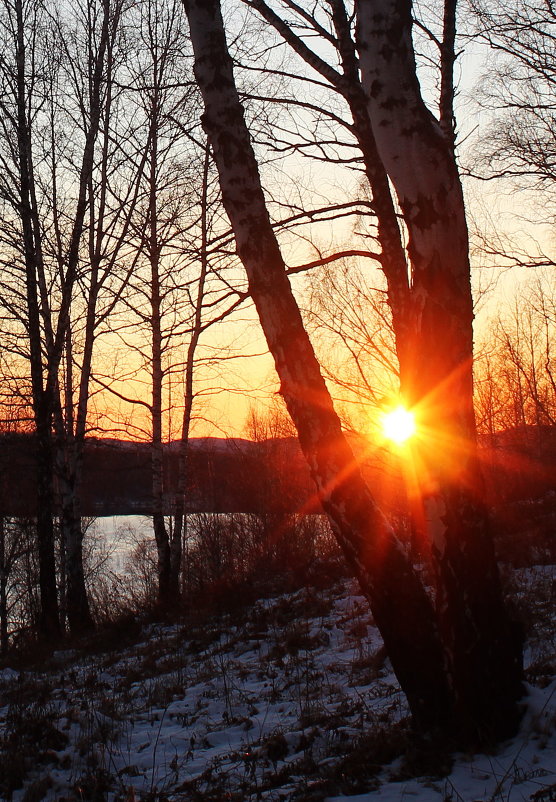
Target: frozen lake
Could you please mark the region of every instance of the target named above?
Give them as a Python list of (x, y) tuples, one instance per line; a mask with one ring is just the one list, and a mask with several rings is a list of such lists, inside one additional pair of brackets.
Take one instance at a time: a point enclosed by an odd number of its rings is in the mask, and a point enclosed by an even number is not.
[(101, 537), (109, 554), (113, 570), (120, 572), (124, 571), (126, 559), (138, 544), (145, 539), (154, 540), (151, 517), (139, 515), (119, 515), (113, 516), (97, 517), (92, 524), (93, 532)]

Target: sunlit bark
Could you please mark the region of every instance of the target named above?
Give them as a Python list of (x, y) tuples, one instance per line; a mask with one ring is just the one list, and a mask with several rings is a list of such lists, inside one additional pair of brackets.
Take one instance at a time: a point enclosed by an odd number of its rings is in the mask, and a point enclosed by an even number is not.
[(407, 696), (417, 725), (426, 728), (438, 727), (450, 714), (449, 694), (430, 603), (390, 526), (376, 505), (355, 464), (353, 456), (344, 437), (288, 281), (282, 256), (270, 223), (256, 163), (234, 82), (231, 60), (227, 50), (219, 3), (188, 0), (185, 5), (188, 14), (195, 57), (195, 72), (205, 103), (203, 123), (212, 145), (220, 176), (224, 204), (233, 226), (238, 252), (247, 270), (250, 290), (281, 382), (281, 392), (297, 429), (301, 446), (309, 465), (322, 504), (328, 515), (337, 538), (370, 601), (374, 616), (383, 635), (392, 663)]
[(402, 390), (409, 404), (415, 407), (425, 436), (418, 452), (424, 523), (430, 538), (437, 578), (437, 610), (455, 699), (458, 728), (470, 739), (499, 738), (512, 732), (517, 722), (516, 700), (521, 692), (521, 646), (504, 606), (487, 513), (481, 503), (482, 487), (476, 449), (476, 435), (473, 405), (473, 312), (467, 230), (461, 184), (453, 154), (453, 142), (427, 109), (420, 95), (411, 38), (411, 3), (407, 0), (358, 0), (358, 40), (363, 80), (378, 151), (397, 193), (409, 235), (408, 250), (412, 266), (412, 346), (408, 370), (402, 372)]
[(361, 84), (358, 57), (352, 33), (352, 24), (347, 12), (344, 0), (329, 0), (332, 22), (341, 70), (337, 70), (324, 60), (297, 34), (293, 25), (289, 24), (263, 0), (244, 0), (246, 4), (255, 9), (284, 39), (301, 58), (328, 81), (331, 87), (346, 100), (352, 119), (351, 129), (363, 156), (363, 165), (372, 195), (372, 206), (376, 215), (377, 237), (380, 248), (379, 261), (387, 281), (388, 296), (399, 363), (402, 371), (410, 360), (407, 350), (411, 332), (409, 281), (409, 269), (402, 241), (400, 226), (386, 171), (378, 154), (364, 91)]

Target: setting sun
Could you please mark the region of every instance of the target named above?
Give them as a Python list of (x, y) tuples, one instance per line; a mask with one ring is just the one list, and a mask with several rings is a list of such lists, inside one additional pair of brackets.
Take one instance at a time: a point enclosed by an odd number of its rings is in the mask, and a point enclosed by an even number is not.
[(399, 445), (408, 440), (415, 432), (416, 427), (414, 414), (400, 405), (382, 416), (382, 428), (385, 436)]

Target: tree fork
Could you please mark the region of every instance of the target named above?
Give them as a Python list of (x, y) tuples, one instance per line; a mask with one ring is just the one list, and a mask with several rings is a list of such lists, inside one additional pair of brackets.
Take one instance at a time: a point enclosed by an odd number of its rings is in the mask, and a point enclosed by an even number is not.
[(281, 383), (281, 391), (296, 428), (323, 506), (339, 542), (366, 595), (399, 680), (407, 696), (416, 726), (424, 730), (444, 730), (452, 716), (450, 695), (431, 603), (394, 533), (369, 492), (343, 434), (287, 278), (284, 262), (269, 219), (257, 165), (234, 82), (232, 63), (227, 48), (218, 0), (184, 0), (195, 56), (195, 74), (204, 99), (203, 124), (212, 145), (220, 177), (224, 204), (234, 231), (238, 251), (247, 271), (250, 289)]

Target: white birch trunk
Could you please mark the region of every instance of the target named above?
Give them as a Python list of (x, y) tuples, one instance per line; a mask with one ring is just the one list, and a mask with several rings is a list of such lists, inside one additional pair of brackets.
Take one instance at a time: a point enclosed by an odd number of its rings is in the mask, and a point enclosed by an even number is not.
[[(371, 121), (379, 155), (396, 190), (409, 235), (408, 250), (411, 262), (411, 313), (414, 344), (411, 350), (414, 365), (404, 389), (410, 403), (420, 402), (425, 424), (457, 439), (474, 440), (475, 430), (472, 400), (472, 331), (473, 313), (467, 228), (461, 183), (453, 156), (452, 146), (423, 102), (418, 82), (411, 38), (411, 3), (406, 0), (358, 0), (358, 43), (363, 84), (366, 91)], [(467, 454), (458, 455), (457, 473), (463, 469)]]
[(203, 124), (211, 142), (220, 176), (223, 199), (236, 239), (237, 250), (247, 270), (250, 289), (281, 383), (281, 390), (296, 428), (323, 506), (328, 515), (337, 538), (370, 601), (375, 619), (382, 632), (394, 669), (409, 700), (416, 724), (427, 729), (442, 725), (450, 714), (449, 696), (430, 603), (401, 546), (362, 479), (343, 434), (287, 278), (283, 259), (270, 223), (257, 166), (234, 81), (231, 61), (227, 49), (218, 0), (185, 0), (195, 57), (195, 72), (205, 105)]
[(520, 644), (504, 606), (487, 514), (481, 502), (482, 484), (477, 456), (473, 396), (473, 312), (466, 219), (461, 183), (454, 157), (452, 137), (444, 132), (422, 101), (417, 76), (411, 34), (411, 0), (357, 0), (358, 40), (362, 77), (378, 151), (397, 193), (409, 235), (408, 250), (412, 266), (411, 311), (413, 345), (409, 345), (409, 371), (402, 375), (402, 389), (416, 411), (425, 436), (419, 447), (423, 510), (437, 575), (437, 613), (456, 704), (457, 725), (463, 739), (474, 742), (510, 734), (517, 724), (516, 700), (521, 692), (521, 665)]

